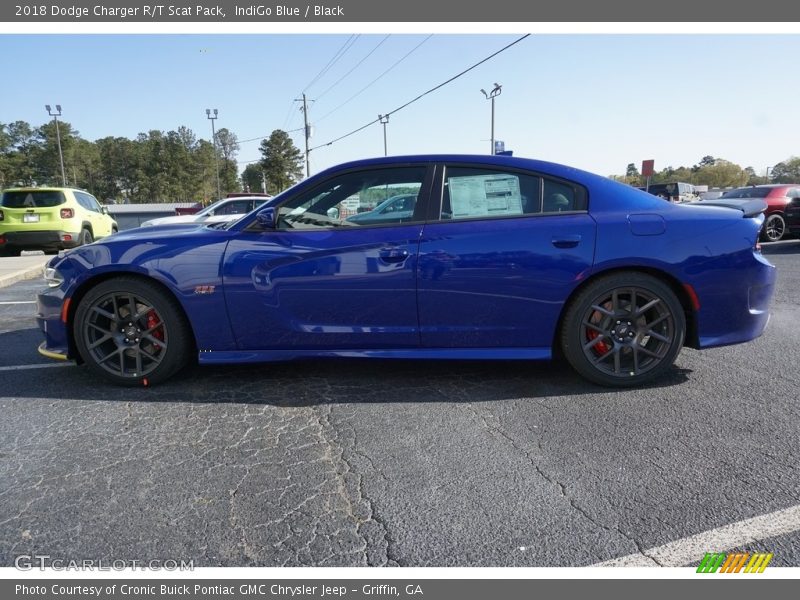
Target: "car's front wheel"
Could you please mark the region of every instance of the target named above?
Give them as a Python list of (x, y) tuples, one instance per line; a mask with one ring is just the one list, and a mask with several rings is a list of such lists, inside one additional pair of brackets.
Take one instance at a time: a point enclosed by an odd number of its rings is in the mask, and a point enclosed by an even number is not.
[(781, 240), (784, 236), (786, 232), (786, 223), (784, 218), (781, 214), (773, 213), (767, 217), (762, 228), (761, 239), (766, 242), (773, 242)]
[(683, 345), (686, 328), (686, 320), (681, 303), (668, 285), (652, 276), (636, 272), (623, 272), (600, 278), (584, 288), (570, 304), (564, 316), (561, 337), (562, 350), (568, 361), (575, 370), (589, 380), (602, 385), (624, 387), (640, 385), (658, 377), (671, 367)]
[(165, 380), (178, 371), (187, 363), (192, 346), (189, 327), (178, 303), (155, 283), (135, 278), (121, 277), (103, 282), (94, 287), (84, 296), (76, 310), (73, 325), (74, 338), (78, 351), (89, 369), (118, 384), (129, 385), (153, 384)]

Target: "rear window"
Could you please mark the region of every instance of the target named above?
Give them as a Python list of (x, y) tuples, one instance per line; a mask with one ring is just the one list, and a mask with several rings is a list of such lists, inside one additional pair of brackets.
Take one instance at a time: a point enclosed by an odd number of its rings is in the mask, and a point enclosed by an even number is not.
[(63, 193), (59, 191), (7, 191), (3, 193), (0, 205), (7, 208), (46, 208), (58, 206), (66, 202), (66, 199)]
[(767, 188), (751, 187), (749, 188), (740, 188), (725, 193), (720, 197), (724, 199), (735, 198), (766, 198), (773, 188)]

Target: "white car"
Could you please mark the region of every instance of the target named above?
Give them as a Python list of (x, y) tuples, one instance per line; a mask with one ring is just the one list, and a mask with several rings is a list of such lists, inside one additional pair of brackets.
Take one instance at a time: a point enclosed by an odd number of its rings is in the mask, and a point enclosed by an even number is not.
[(245, 196), (218, 200), (202, 210), (194, 214), (163, 217), (149, 220), (142, 223), (141, 227), (189, 223), (207, 224), (229, 222), (237, 219), (265, 203), (271, 197), (263, 196)]

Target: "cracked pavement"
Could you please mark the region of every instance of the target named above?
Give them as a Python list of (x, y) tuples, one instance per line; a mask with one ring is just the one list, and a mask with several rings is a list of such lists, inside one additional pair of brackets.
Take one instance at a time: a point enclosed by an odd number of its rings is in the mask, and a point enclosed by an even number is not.
[[(9, 566), (19, 554), (44, 554), (63, 559), (193, 559), (197, 566), (581, 566), (635, 553), (736, 521), (800, 504), (800, 414), (795, 370), (800, 361), (800, 241), (765, 245), (765, 255), (780, 268), (772, 320), (766, 334), (753, 343), (704, 351), (684, 350), (669, 375), (646, 389), (621, 391), (593, 387), (561, 363), (331, 360), (235, 367), (193, 368), (157, 388), (121, 389), (97, 380), (81, 367), (4, 370), (0, 414), (0, 565)], [(34, 304), (0, 305), (0, 367), (50, 363), (35, 352), (40, 336), (32, 319)], [(800, 535), (794, 533), (751, 546), (775, 550), (773, 565), (800, 566)], [(22, 282), (0, 290), (1, 301), (31, 300), (41, 283)]]

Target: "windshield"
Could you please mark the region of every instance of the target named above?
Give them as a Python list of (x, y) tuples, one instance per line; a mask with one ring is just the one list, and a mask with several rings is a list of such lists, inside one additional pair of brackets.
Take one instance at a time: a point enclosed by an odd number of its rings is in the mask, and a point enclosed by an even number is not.
[(724, 199), (737, 198), (766, 198), (768, 194), (772, 191), (772, 188), (762, 187), (749, 187), (747, 188), (740, 188), (724, 193), (720, 198)]
[(223, 198), (222, 200), (218, 200), (211, 204), (205, 208), (195, 213), (194, 217), (203, 216), (207, 216), (211, 212), (217, 208), (223, 203), (227, 201)]
[(64, 203), (66, 200), (63, 193), (59, 191), (47, 190), (35, 191), (7, 191), (3, 193), (0, 205), (7, 208), (46, 208), (55, 207)]

